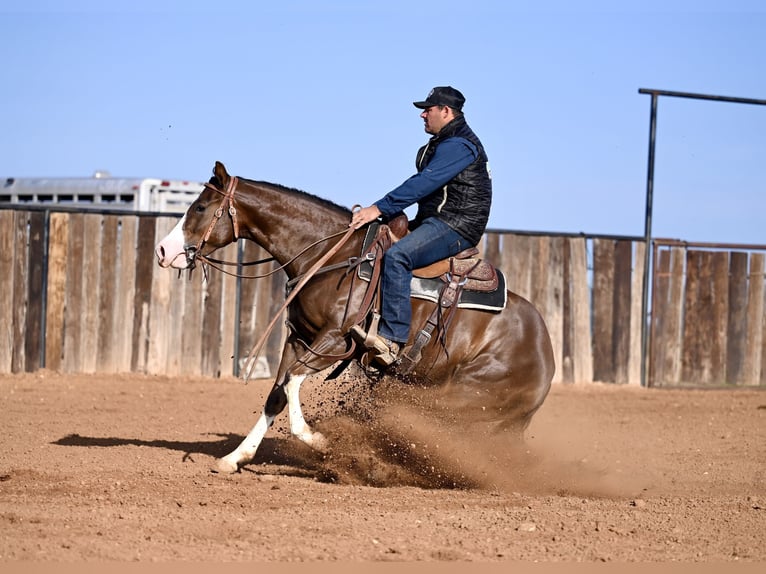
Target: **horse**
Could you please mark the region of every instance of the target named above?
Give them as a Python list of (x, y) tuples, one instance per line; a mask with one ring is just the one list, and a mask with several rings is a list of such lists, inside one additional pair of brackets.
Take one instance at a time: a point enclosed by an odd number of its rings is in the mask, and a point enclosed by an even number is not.
[[(214, 462), (213, 472), (234, 473), (252, 461), (266, 433), (280, 413), (287, 407), (290, 433), (315, 450), (326, 452), (330, 445), (323, 434), (313, 429), (305, 420), (300, 401), (300, 386), (308, 376), (327, 371), (355, 346), (349, 331), (359, 319), (352, 311), (359, 308), (366, 290), (343, 263), (359, 259), (366, 230), (349, 228), (352, 211), (309, 193), (276, 184), (230, 176), (222, 162), (215, 162), (212, 177), (170, 233), (158, 243), (154, 251), (162, 268), (189, 269), (216, 250), (242, 238), (257, 243), (281, 265), (293, 287), (296, 281), (306, 281), (286, 308), (289, 327), (275, 379), (258, 420), (243, 441), (231, 452)], [(498, 429), (522, 433), (548, 394), (555, 367), (550, 337), (542, 316), (530, 302), (508, 290), (504, 308), (497, 313), (463, 308), (455, 309), (448, 333), (426, 345), (408, 380), (435, 386), (441, 394), (440, 404), (460, 411), (462, 417), (486, 421)], [(412, 299), (412, 326), (425, 323), (437, 303)], [(332, 238), (344, 233), (344, 239), (328, 249), (328, 231)], [(306, 275), (320, 263), (328, 263), (321, 273)], [(353, 357), (360, 360), (361, 350)]]

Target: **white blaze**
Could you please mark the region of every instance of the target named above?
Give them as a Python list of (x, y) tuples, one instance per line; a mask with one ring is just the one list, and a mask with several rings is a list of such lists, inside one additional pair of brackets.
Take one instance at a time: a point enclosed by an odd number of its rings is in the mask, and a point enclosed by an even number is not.
[(184, 248), (185, 242), (182, 228), (185, 221), (185, 214), (181, 219), (165, 238), (158, 243), (155, 249), (159, 265), (165, 268), (170, 267), (181, 269), (185, 269), (188, 265)]

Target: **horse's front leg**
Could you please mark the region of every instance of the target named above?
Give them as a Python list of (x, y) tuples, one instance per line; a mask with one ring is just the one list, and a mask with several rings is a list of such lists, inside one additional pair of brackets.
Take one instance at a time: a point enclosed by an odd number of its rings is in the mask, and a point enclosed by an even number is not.
[[(298, 343), (288, 340), (285, 347), (276, 382), (269, 395), (261, 415), (251, 431), (235, 450), (217, 461), (213, 469), (215, 472), (233, 473), (253, 459), (266, 433), (282, 410), (287, 406), (291, 434), (314, 449), (325, 452), (328, 442), (321, 433), (313, 431), (306, 422), (301, 406), (300, 395), (300, 386), (309, 374), (319, 372), (332, 365), (333, 360), (321, 357), (311, 352), (296, 360), (296, 348)], [(338, 352), (338, 345), (343, 343), (336, 333), (334, 337), (320, 337), (315, 343), (315, 350), (320, 353)]]
[(266, 433), (276, 418), (282, 411), (287, 403), (287, 398), (283, 384), (275, 383), (268, 397), (258, 421), (242, 442), (238, 445), (236, 449), (224, 457), (217, 460), (212, 470), (221, 473), (235, 473), (243, 466), (252, 461)]

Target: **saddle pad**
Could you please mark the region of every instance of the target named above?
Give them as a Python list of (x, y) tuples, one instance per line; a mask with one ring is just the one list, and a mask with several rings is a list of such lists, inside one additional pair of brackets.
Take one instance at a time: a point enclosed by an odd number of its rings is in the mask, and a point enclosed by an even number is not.
[[(501, 270), (497, 268), (498, 286), (494, 291), (485, 292), (462, 290), (458, 302), (458, 308), (465, 308), (486, 311), (500, 311), (505, 308), (507, 300), (507, 294), (505, 278)], [(439, 278), (428, 279), (413, 277), (411, 284), (411, 297), (437, 303), (442, 289), (447, 285)]]

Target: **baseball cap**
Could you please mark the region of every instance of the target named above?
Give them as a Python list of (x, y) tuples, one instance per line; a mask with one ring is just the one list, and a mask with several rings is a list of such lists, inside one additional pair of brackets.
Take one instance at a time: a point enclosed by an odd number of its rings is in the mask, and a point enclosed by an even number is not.
[(434, 87), (429, 93), (427, 97), (424, 101), (417, 101), (412, 103), (418, 108), (423, 109), (438, 105), (441, 106), (448, 106), (456, 110), (461, 111), (466, 99), (461, 92), (449, 85), (444, 87)]

